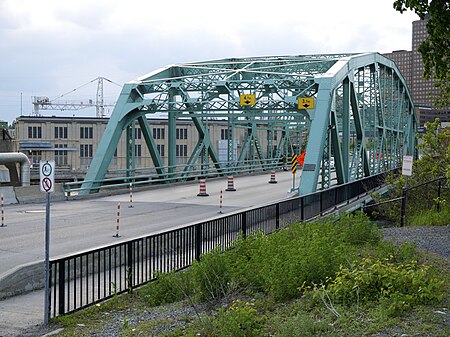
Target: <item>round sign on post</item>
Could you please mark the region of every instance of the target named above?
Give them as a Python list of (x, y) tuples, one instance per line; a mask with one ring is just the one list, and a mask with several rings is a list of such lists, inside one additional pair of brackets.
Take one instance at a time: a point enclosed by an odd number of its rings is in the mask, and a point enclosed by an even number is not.
[(51, 160), (49, 161), (40, 161), (40, 188), (41, 192), (47, 192), (45, 193), (54, 192), (54, 174), (55, 162)]

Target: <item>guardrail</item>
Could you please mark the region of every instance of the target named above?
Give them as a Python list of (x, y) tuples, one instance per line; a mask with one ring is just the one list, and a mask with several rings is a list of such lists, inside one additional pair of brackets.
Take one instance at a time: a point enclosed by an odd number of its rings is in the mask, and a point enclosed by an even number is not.
[[(261, 172), (283, 167), (283, 163), (272, 159), (266, 159), (264, 160), (250, 160), (243, 162), (235, 162), (231, 163), (225, 162), (221, 162), (217, 163), (218, 167), (214, 163), (189, 165), (185, 164), (173, 166), (129, 169), (108, 171), (109, 175), (118, 175), (100, 180), (88, 180), (64, 183), (64, 188), (65, 192), (69, 197), (73, 194), (84, 190), (82, 184), (86, 182), (93, 183), (96, 187), (91, 189), (97, 190), (102, 189), (110, 189), (127, 187), (131, 182), (133, 187), (145, 185), (176, 182), (190, 180), (201, 177), (210, 177)], [(189, 166), (189, 170), (185, 169)], [(164, 173), (157, 173), (161, 171)]]
[(173, 230), (103, 247), (50, 261), (50, 281), (49, 318), (66, 314), (81, 309), (143, 285), (155, 279), (158, 272), (179, 271), (191, 265), (194, 260), (198, 260), (204, 254), (219, 246), (225, 250), (236, 240), (240, 232), (244, 237), (256, 231), (270, 233), (298, 220), (307, 221), (334, 210), (341, 205), (347, 204), (353, 199), (358, 198), (384, 183), (385, 173), (314, 193), (285, 200), (276, 203), (238, 212)]

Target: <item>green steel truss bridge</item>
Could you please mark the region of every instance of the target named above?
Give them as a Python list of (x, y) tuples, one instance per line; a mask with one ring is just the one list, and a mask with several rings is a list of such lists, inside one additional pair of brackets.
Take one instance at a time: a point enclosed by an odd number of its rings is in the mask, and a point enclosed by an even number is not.
[[(234, 58), (194, 63), (171, 65), (141, 77), (124, 85), (79, 192), (83, 194), (96, 192), (109, 182), (105, 177), (120, 139), (124, 134), (127, 144), (126, 158), (127, 168), (123, 173), (124, 181), (165, 182), (180, 181), (201, 176), (235, 175), (245, 172), (279, 168), (284, 158), (291, 165), (291, 155), (306, 150), (301, 182), (295, 192), (306, 194), (400, 167), (403, 154), (415, 154), (416, 117), (411, 97), (405, 81), (394, 62), (377, 53), (358, 54), (312, 55)], [(177, 165), (176, 147), (177, 143), (176, 130), (177, 122), (188, 120), (195, 126), (199, 139), (185, 164)], [(138, 124), (153, 162), (152, 174), (136, 175), (143, 170), (136, 166), (135, 141)], [(166, 141), (167, 158), (162, 158), (152, 133), (150, 117), (163, 116), (167, 119), (168, 137)], [(211, 138), (209, 126), (217, 120), (226, 121), (227, 158), (220, 160)], [(236, 154), (235, 134), (244, 130), (245, 139)]]

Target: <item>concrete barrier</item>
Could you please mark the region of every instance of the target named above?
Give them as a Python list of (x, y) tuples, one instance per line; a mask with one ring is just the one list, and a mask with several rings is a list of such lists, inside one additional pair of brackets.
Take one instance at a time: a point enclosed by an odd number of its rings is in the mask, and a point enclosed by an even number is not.
[[(32, 185), (30, 186), (26, 186), (14, 187), (14, 189), (17, 200), (20, 204), (35, 203), (44, 203), (46, 200), (46, 193), (40, 191), (40, 185)], [(57, 183), (54, 187), (54, 191), (51, 195), (51, 200), (58, 201), (65, 200), (65, 194), (63, 188), (63, 184)]]
[(12, 204), (16, 204), (17, 202), (16, 196), (14, 190), (15, 189), (11, 186), (3, 186), (5, 187), (0, 187), (0, 195), (3, 194), (4, 199), (4, 203), (5, 205)]
[(39, 262), (35, 262), (18, 266), (1, 275), (0, 276), (0, 299), (2, 299), (26, 293), (35, 290), (44, 288), (45, 276), (45, 269), (44, 260)]

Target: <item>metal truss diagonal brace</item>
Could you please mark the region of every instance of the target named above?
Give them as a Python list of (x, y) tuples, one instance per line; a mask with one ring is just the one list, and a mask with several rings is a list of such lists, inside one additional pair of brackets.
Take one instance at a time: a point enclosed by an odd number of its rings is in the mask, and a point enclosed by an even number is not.
[(320, 171), (321, 162), (323, 155), (325, 142), (329, 123), (331, 102), (331, 91), (332, 78), (325, 77), (323, 78), (317, 79), (319, 83), (319, 88), (316, 101), (314, 114), (311, 114), (312, 118), (308, 142), (306, 149), (306, 153), (302, 175), (301, 182), (299, 186), (299, 194), (301, 195), (315, 192), (317, 188), (317, 183)]

